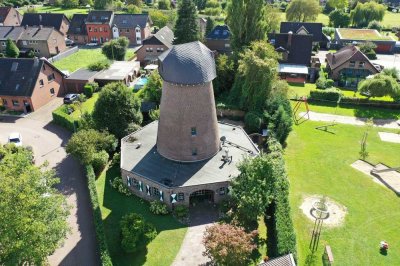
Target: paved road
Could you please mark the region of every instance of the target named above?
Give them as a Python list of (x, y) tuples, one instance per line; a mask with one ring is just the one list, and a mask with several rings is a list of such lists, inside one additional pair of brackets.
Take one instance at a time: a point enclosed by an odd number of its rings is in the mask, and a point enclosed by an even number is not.
[(67, 196), (67, 201), (72, 207), (68, 221), (71, 227), (71, 232), (67, 237), (63, 246), (56, 250), (54, 254), (49, 257), (49, 261), (51, 265), (99, 265), (99, 261), (96, 249), (96, 242), (88, 191), (84, 176), (83, 170), (77, 161), (66, 154), (64, 147), (70, 135), (67, 131), (59, 127), (49, 123), (51, 120), (51, 110), (60, 105), (62, 100), (56, 99), (49, 104), (45, 106), (36, 112), (29, 115), (24, 118), (0, 117), (0, 143), (6, 143), (10, 132), (17, 132), (21, 133), (23, 140), (23, 144), (32, 146), (35, 154), (36, 163), (39, 165), (46, 161), (49, 161), (49, 167), (56, 169), (57, 173), (61, 180), (59, 187), (63, 194)]
[(399, 72), (400, 70), (400, 54), (387, 54), (389, 55), (383, 54), (377, 54), (377, 59), (375, 60), (370, 60), (374, 63), (376, 63), (382, 65), (386, 68), (391, 68), (395, 67)]

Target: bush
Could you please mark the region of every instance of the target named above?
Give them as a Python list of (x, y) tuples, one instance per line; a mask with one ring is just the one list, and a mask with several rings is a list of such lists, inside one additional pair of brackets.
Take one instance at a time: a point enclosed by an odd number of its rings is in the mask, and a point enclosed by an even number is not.
[(84, 87), (84, 94), (87, 98), (91, 98), (92, 97), (94, 92), (94, 88), (91, 85), (87, 84)]
[(326, 83), (327, 88), (330, 88), (334, 86), (334, 80), (330, 79), (328, 79), (327, 78)]
[(110, 185), (115, 189), (122, 194), (128, 196), (132, 195), (132, 193), (125, 183), (123, 182), (121, 177), (116, 177), (112, 182), (110, 179)]
[(372, 51), (365, 52), (365, 55), (369, 58), (367, 59), (373, 60), (377, 59), (376, 52), (374, 50), (370, 50)]
[(90, 198), (94, 223), (96, 236), (96, 242), (98, 245), (98, 249), (100, 253), (100, 258), (102, 266), (111, 266), (113, 265), (111, 260), (105, 235), (104, 227), (101, 212), (99, 205), (97, 191), (95, 181), (96, 183), (96, 179), (93, 168), (90, 164), (85, 167), (87, 179)]
[(69, 107), (65, 105), (62, 105), (62, 106), (58, 108), (52, 112), (53, 122), (54, 123), (67, 129), (72, 132), (74, 132), (76, 129), (76, 124), (74, 119), (69, 115), (68, 114), (68, 109)]
[(343, 95), (343, 94), (339, 89), (335, 89), (333, 88), (331, 89), (327, 89), (322, 91), (320, 90), (314, 90), (310, 91), (310, 97), (311, 99), (320, 100), (333, 101), (337, 102)]
[(160, 201), (152, 201), (150, 204), (150, 212), (157, 215), (165, 215), (169, 213), (168, 209), (166, 204)]
[(256, 113), (252, 112), (248, 112), (245, 116), (244, 120), (247, 131), (252, 133), (255, 132), (259, 132), (261, 128), (262, 123), (262, 119), (260, 115)]
[(108, 153), (104, 150), (101, 150), (101, 151), (94, 154), (93, 153), (92, 164), (94, 169), (96, 173), (100, 173), (104, 168), (106, 165), (108, 161), (109, 157)]
[(179, 219), (183, 219), (187, 217), (189, 213), (189, 208), (184, 205), (177, 205), (174, 210), (174, 212), (175, 216)]
[(159, 0), (158, 3), (158, 8), (162, 10), (169, 10), (170, 8), (170, 1), (168, 0)]
[(382, 26), (380, 22), (375, 20), (371, 21), (368, 25), (369, 30), (370, 29), (374, 29), (378, 31), (381, 31), (382, 30)]
[(110, 67), (110, 63), (106, 60), (102, 60), (104, 61), (100, 61), (90, 64), (88, 67), (88, 69), (92, 71), (100, 71), (106, 69), (108, 69)]
[(122, 236), (121, 245), (124, 251), (128, 253), (134, 252), (144, 247), (152, 240), (156, 237), (157, 233), (155, 227), (151, 224), (147, 223), (141, 215), (135, 213), (131, 213), (122, 217), (120, 224)]

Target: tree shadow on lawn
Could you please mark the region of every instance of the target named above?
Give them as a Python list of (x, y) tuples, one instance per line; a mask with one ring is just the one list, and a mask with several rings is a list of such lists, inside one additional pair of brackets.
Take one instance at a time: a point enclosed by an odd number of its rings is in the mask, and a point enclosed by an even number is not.
[[(120, 230), (119, 223), (123, 215), (134, 212), (142, 215), (146, 221), (151, 223), (156, 227), (158, 234), (167, 230), (173, 230), (186, 227), (177, 221), (170, 215), (160, 216), (152, 214), (149, 210), (149, 203), (146, 201), (135, 196), (125, 196), (110, 186), (110, 180), (120, 176), (120, 171), (118, 165), (109, 169), (106, 174), (104, 193), (104, 199), (103, 206), (112, 212), (103, 220), (108, 245), (114, 265), (142, 265), (146, 262), (147, 248), (131, 254), (128, 254), (123, 251), (121, 245)], [(171, 244), (175, 239), (170, 239)], [(164, 246), (167, 251), (169, 246)], [(160, 253), (164, 253), (165, 251), (160, 250)], [(156, 239), (152, 241), (157, 241)]]

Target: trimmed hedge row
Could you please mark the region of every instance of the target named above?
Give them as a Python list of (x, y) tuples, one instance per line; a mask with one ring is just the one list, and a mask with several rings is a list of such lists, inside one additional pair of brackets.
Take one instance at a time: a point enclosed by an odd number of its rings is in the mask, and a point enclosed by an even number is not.
[(71, 116), (67, 114), (67, 108), (69, 108), (65, 105), (63, 105), (61, 106), (52, 112), (53, 121), (54, 123), (63, 127), (67, 129), (72, 132), (74, 132), (76, 126), (75, 121)]
[(342, 99), (343, 94), (340, 90), (333, 88), (332, 89), (320, 90), (314, 90), (310, 91), (310, 99), (317, 100), (322, 100), (333, 101), (337, 102), (341, 97)]
[(101, 264), (105, 266), (113, 266), (112, 262), (111, 257), (109, 253), (108, 246), (106, 240), (104, 228), (102, 218), (101, 211), (99, 205), (97, 191), (95, 182), (96, 178), (93, 167), (90, 164), (85, 167), (90, 197), (93, 212), (93, 216), (98, 246), (100, 253)]

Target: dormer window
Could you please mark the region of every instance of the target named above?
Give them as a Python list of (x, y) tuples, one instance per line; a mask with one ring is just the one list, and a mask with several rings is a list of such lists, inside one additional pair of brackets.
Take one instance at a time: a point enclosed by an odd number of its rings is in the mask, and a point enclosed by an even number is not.
[(127, 20), (123, 20), (122, 22), (123, 24), (127, 24)]
[(351, 67), (355, 67), (355, 61), (350, 61), (349, 66)]
[(364, 68), (365, 64), (365, 62), (359, 62), (359, 66), (360, 68)]

